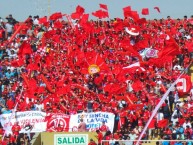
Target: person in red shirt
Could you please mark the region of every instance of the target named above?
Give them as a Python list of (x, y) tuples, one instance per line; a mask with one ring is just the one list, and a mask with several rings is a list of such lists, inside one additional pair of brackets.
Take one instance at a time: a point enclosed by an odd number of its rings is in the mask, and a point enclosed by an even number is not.
[(114, 97), (113, 96), (110, 102), (110, 104), (112, 108), (116, 108), (118, 106), (118, 102), (116, 101)]
[(0, 27), (0, 40), (3, 40), (5, 35), (5, 32), (3, 28), (2, 27), (1, 25)]
[(0, 137), (2, 137), (4, 135), (5, 131), (1, 126), (0, 128)]
[(103, 120), (102, 124), (99, 129), (101, 132), (106, 132), (110, 129), (109, 128), (105, 123)]
[(191, 129), (189, 125), (187, 125), (185, 130), (184, 133), (185, 134), (187, 139), (190, 139), (192, 134), (193, 133), (192, 128)]
[(82, 99), (78, 98), (77, 101), (77, 109), (78, 109), (77, 113), (79, 113), (83, 112), (84, 108), (84, 101)]
[(99, 131), (101, 130), (96, 130), (97, 136), (96, 137), (98, 140), (98, 145), (101, 145), (102, 144), (103, 134)]
[(88, 145), (97, 145), (94, 140), (93, 142), (93, 139), (90, 139), (90, 141)]
[(8, 109), (11, 110), (14, 108), (15, 104), (11, 97), (9, 97), (6, 103)]
[(145, 108), (143, 116), (144, 121), (147, 122), (150, 116), (150, 112), (149, 112), (148, 108)]
[(27, 104), (24, 99), (25, 98), (21, 98), (19, 103), (18, 106), (18, 110), (21, 111), (26, 111), (27, 105)]
[(59, 125), (56, 127), (56, 132), (62, 132), (64, 128), (63, 127), (61, 124), (57, 124)]
[(111, 136), (111, 132), (109, 131), (107, 131), (104, 136), (104, 140), (105, 140), (107, 141), (103, 144), (105, 145), (109, 145), (108, 139), (109, 140), (110, 140), (112, 135)]
[(19, 122), (15, 122), (15, 123), (12, 127), (12, 131), (13, 133), (16, 137), (16, 139), (19, 134), (19, 130), (20, 132), (21, 128), (19, 124)]

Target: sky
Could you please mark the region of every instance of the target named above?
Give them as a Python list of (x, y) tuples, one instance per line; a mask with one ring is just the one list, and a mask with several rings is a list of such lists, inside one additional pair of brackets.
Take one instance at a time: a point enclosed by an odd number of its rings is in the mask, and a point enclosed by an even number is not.
[[(61, 12), (65, 14), (70, 14), (73, 12), (75, 12), (76, 6), (80, 5), (81, 6), (85, 8), (85, 13), (89, 13), (90, 15), (89, 19), (91, 19), (95, 18), (90, 14), (93, 12), (97, 10), (99, 10), (99, 4), (106, 4), (108, 7), (109, 14), (110, 18), (117, 18), (115, 17), (123, 18), (123, 11), (122, 9), (127, 6), (131, 6), (132, 10), (138, 11), (140, 15), (140, 17), (144, 17), (148, 19), (152, 19), (157, 18), (155, 19), (167, 18), (165, 17), (170, 16), (173, 18), (183, 18), (183, 16), (187, 15), (189, 19), (189, 17), (193, 14), (193, 0), (0, 0), (0, 17), (4, 18), (10, 14), (12, 14), (15, 19), (19, 21), (24, 21), (29, 15), (36, 16), (34, 15), (39, 15), (40, 17), (44, 16), (48, 16), (53, 13), (57, 12)], [(141, 12), (142, 8), (149, 8), (149, 15), (143, 16), (145, 15), (141, 15)], [(153, 8), (156, 7), (156, 6), (160, 8), (161, 13), (159, 13)]]

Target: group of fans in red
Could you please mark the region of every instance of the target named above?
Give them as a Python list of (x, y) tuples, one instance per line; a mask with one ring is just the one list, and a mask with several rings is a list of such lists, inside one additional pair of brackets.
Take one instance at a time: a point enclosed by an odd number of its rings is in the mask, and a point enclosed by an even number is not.
[[(0, 106), (1, 114), (11, 113), (14, 111), (43, 111), (49, 113), (55, 113), (59, 112), (71, 115), (76, 113), (101, 111), (104, 112), (111, 112), (115, 114), (115, 123), (113, 133), (108, 130), (97, 130), (100, 145), (102, 139), (107, 140), (115, 139), (128, 140), (136, 140), (139, 136), (151, 115), (152, 112), (161, 99), (165, 92), (170, 88), (171, 90), (167, 98), (149, 125), (148, 130), (142, 139), (192, 139), (193, 134), (192, 127), (193, 115), (192, 117), (193, 95), (192, 84), (182, 84), (187, 88), (182, 88), (179, 84), (171, 89), (171, 85), (178, 77), (183, 72), (188, 73), (187, 67), (190, 68), (193, 56), (193, 16), (189, 17), (185, 16), (181, 19), (173, 19), (169, 16), (165, 19), (146, 20), (145, 18), (129, 18), (131, 17), (109, 19), (89, 20), (84, 15), (74, 20), (61, 13), (54, 13), (49, 17), (29, 16), (25, 22), (19, 22), (10, 15), (6, 17), (6, 21), (1, 21), (0, 28)], [(21, 144), (28, 144), (30, 139), (26, 134), (19, 135), (20, 126), (16, 123), (12, 128), (13, 134), (5, 137), (1, 144), (4, 145), (15, 145), (17, 141)], [(187, 83), (190, 79), (190, 76), (184, 74), (183, 76)], [(0, 130), (1, 135), (4, 136), (4, 131), (2, 126)]]

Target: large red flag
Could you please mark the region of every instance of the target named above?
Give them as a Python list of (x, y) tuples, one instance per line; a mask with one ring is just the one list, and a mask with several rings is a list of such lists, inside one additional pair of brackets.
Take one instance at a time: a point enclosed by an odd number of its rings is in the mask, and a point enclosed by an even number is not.
[(168, 35), (167, 35), (165, 39), (166, 39), (165, 43), (165, 45), (166, 43), (165, 48), (162, 49), (158, 54), (158, 56), (159, 58), (167, 56), (173, 56), (177, 55), (181, 53), (179, 45), (178, 45), (172, 36)]

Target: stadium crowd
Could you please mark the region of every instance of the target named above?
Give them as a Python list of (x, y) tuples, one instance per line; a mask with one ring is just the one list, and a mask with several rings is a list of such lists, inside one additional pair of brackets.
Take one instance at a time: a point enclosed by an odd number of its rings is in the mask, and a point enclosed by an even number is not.
[[(191, 64), (193, 56), (193, 16), (175, 20), (169, 16), (165, 19), (156, 19), (149, 21), (143, 18), (137, 20), (125, 17), (124, 19), (116, 18), (108, 20), (92, 20), (88, 21), (82, 18), (75, 21), (62, 19), (63, 15), (60, 13), (56, 13), (48, 17), (31, 16), (24, 22), (19, 22), (10, 15), (4, 20), (1, 19), (0, 28), (0, 106), (1, 114), (11, 113), (14, 111), (29, 111), (29, 110), (69, 114), (74, 114), (84, 112), (94, 112), (99, 111), (115, 113), (115, 120), (114, 131), (111, 133), (105, 125), (97, 131), (99, 142), (100, 145), (102, 139), (107, 140), (115, 139), (122, 140), (136, 140), (139, 136), (156, 106), (165, 92), (183, 71), (187, 72), (186, 68)], [(154, 118), (153, 118), (143, 139), (149, 139), (188, 140), (193, 139), (192, 123), (193, 119), (192, 113), (193, 109), (193, 88), (182, 94), (175, 85), (172, 90)], [(25, 134), (19, 134), (20, 128), (17, 123), (12, 127), (13, 135), (6, 135), (1, 145), (9, 145), (20, 144), (25, 145), (29, 144), (29, 137)], [(2, 138), (4, 134), (2, 125), (0, 131)], [(148, 56), (144, 50), (152, 50)], [(90, 144), (94, 144), (93, 140)]]

